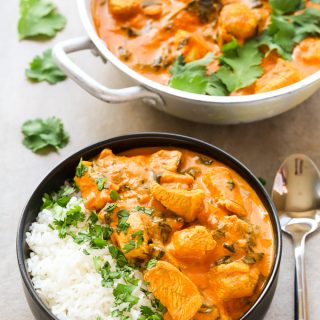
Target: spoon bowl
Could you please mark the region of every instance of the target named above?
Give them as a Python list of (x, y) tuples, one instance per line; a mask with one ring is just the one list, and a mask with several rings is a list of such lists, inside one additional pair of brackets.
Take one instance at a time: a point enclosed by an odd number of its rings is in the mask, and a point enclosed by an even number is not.
[(281, 227), (283, 231), (292, 237), (294, 245), (296, 268), (296, 314), (295, 319), (304, 320), (308, 320), (307, 293), (307, 286), (305, 274), (304, 261), (305, 243), (306, 237), (317, 230), (320, 225), (320, 173), (317, 167), (311, 159), (305, 155), (301, 154), (293, 154), (284, 161), (277, 172), (274, 183), (272, 193), (272, 198), (278, 211)]

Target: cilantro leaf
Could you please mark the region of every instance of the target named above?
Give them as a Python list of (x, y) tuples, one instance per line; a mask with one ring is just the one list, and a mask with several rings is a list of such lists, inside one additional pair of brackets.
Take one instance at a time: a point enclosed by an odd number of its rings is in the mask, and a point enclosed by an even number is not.
[(127, 231), (130, 226), (127, 222), (128, 216), (129, 218), (129, 214), (128, 210), (124, 209), (121, 209), (117, 214), (118, 218), (118, 222), (117, 231), (118, 233), (122, 232), (126, 233)]
[(95, 180), (95, 181), (97, 185), (99, 191), (102, 191), (104, 188), (105, 182), (106, 184), (106, 179), (104, 177), (100, 177)]
[(302, 0), (270, 0), (269, 3), (272, 9), (273, 13), (278, 14), (287, 14), (292, 13), (297, 10), (302, 9), (304, 6), (304, 1)]
[(63, 124), (59, 118), (52, 117), (45, 120), (39, 119), (29, 120), (23, 123), (22, 128), (22, 132), (24, 135), (23, 144), (34, 152), (36, 152), (49, 146), (53, 147), (57, 150), (63, 147), (67, 144), (69, 140), (69, 136), (64, 130)]
[(296, 34), (294, 40), (297, 43), (301, 41), (305, 38), (309, 36), (319, 36), (320, 34), (320, 10), (313, 8), (308, 8), (300, 14), (291, 16), (290, 19), (292, 21), (296, 31)]
[(18, 24), (18, 31), (20, 39), (33, 38), (38, 36), (42, 36), (50, 38), (56, 35), (57, 32), (64, 28), (66, 22), (66, 18), (57, 12), (56, 6), (52, 2), (48, 0), (20, 0), (20, 16)]
[(134, 240), (129, 240), (129, 242), (125, 244), (124, 243), (123, 250), (126, 254), (127, 253), (135, 249), (136, 245)]
[(157, 262), (158, 261), (154, 258), (153, 258), (151, 259), (150, 259), (146, 265), (146, 269), (150, 269), (156, 266)]
[(262, 75), (263, 71), (260, 65), (262, 60), (262, 53), (258, 49), (258, 42), (252, 40), (247, 42), (242, 46), (233, 47), (228, 50), (219, 58), (221, 65), (219, 69), (216, 73), (217, 77), (224, 83), (230, 93), (237, 90), (248, 86), (255, 82), (258, 77)]
[(38, 82), (46, 81), (51, 84), (55, 84), (62, 81), (66, 79), (66, 76), (56, 64), (52, 57), (52, 51), (53, 50), (49, 49), (44, 52), (42, 56), (36, 56), (29, 65), (29, 69), (26, 69), (25, 73), (28, 79), (33, 81)]
[(308, 36), (320, 36), (320, 10), (313, 8), (308, 8), (301, 13), (296, 15), (284, 16), (279, 16), (271, 15), (270, 23), (267, 29), (262, 35), (259, 41), (259, 45), (267, 45), (270, 51), (275, 50), (286, 60), (292, 60), (291, 56), (294, 46)]
[(119, 199), (119, 195), (117, 191), (116, 190), (112, 190), (110, 193), (110, 196), (113, 201), (117, 201)]
[(142, 212), (146, 214), (151, 216), (153, 214), (154, 210), (153, 208), (149, 208), (141, 206), (137, 206), (132, 209), (135, 211)]
[(87, 166), (84, 165), (83, 162), (82, 158), (81, 158), (76, 168), (76, 172), (75, 173), (76, 177), (82, 177), (88, 169)]
[(207, 75), (207, 66), (211, 63), (213, 59), (213, 54), (209, 52), (206, 56), (201, 59), (197, 60), (191, 62), (186, 64), (184, 61), (183, 56), (179, 56), (171, 68), (170, 72), (172, 76), (169, 82), (169, 86), (184, 91), (201, 94), (215, 95), (220, 96), (228, 94), (223, 83), (214, 75)]

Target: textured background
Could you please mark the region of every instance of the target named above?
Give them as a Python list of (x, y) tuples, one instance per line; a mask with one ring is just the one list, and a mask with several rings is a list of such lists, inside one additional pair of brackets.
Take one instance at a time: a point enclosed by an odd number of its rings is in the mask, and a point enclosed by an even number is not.
[[(242, 161), (258, 176), (265, 177), (268, 182), (267, 187), (269, 191), (275, 172), (283, 159), (291, 153), (301, 152), (308, 154), (320, 167), (320, 150), (319, 137), (320, 131), (319, 92), (297, 109), (272, 119), (248, 125), (228, 126), (212, 126), (192, 123), (171, 117), (138, 103), (131, 103), (120, 105), (107, 105), (90, 96), (70, 80), (51, 86), (45, 83), (31, 84), (24, 78), (24, 70), (33, 57), (59, 41), (84, 34), (77, 12), (75, 0), (56, 0), (60, 10), (68, 19), (67, 27), (53, 41), (41, 42), (27, 41), (19, 42), (16, 30), (16, 24), (18, 17), (18, 1), (7, 1), (2, 4), (0, 14), (0, 64), (1, 68), (0, 77), (0, 188), (1, 192), (0, 215), (0, 319), (13, 320), (29, 320), (33, 319), (23, 294), (16, 261), (15, 246), (16, 229), (20, 214), (30, 194), (48, 171), (65, 158), (84, 146), (117, 135), (133, 132), (149, 131), (172, 132), (196, 137), (212, 143), (226, 150)], [(47, 117), (54, 115), (60, 117), (71, 136), (70, 144), (58, 153), (51, 153), (47, 155), (36, 155), (22, 146), (20, 128), (25, 120), (37, 117)], [(289, 239), (285, 237), (279, 283), (275, 297), (266, 319), (274, 320), (279, 319), (286, 320), (293, 319), (293, 283), (294, 265), (292, 247)], [(320, 245), (320, 233), (308, 240), (306, 260), (309, 295), (310, 319), (316, 320), (320, 318), (319, 296), (320, 292)], [(120, 88), (128, 84), (111, 65), (104, 66), (88, 52), (75, 55), (75, 60), (101, 82), (107, 85)]]

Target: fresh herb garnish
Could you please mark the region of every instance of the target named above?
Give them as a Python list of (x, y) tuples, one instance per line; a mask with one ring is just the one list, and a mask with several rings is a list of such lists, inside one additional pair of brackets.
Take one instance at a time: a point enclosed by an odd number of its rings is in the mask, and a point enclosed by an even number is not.
[(123, 250), (126, 254), (127, 253), (133, 250), (134, 248), (135, 250), (136, 244), (134, 240), (129, 240), (129, 242), (125, 244), (124, 243)]
[(269, 3), (272, 9), (273, 13), (278, 14), (287, 14), (292, 13), (297, 10), (302, 9), (304, 6), (304, 1), (302, 0), (270, 0)]
[(27, 78), (33, 81), (38, 82), (46, 81), (51, 84), (55, 84), (62, 81), (66, 79), (66, 75), (63, 72), (57, 65), (54, 61), (52, 57), (52, 49), (47, 49), (49, 50), (44, 51), (42, 56), (37, 56), (30, 62), (29, 67), (25, 72)]
[(150, 216), (153, 214), (154, 210), (153, 208), (149, 208), (141, 206), (137, 206), (133, 208), (133, 212), (134, 211), (142, 212)]
[(140, 320), (161, 320), (163, 319), (162, 315), (153, 310), (150, 307), (146, 306), (141, 306), (140, 308), (141, 316), (137, 319)]
[(213, 59), (213, 54), (209, 52), (206, 56), (201, 59), (197, 60), (187, 63), (185, 63), (183, 56), (179, 56), (175, 62), (171, 67), (170, 72), (172, 75), (169, 82), (169, 86), (173, 87), (173, 88), (189, 92), (201, 94), (205, 94), (219, 96), (224, 96), (228, 94), (228, 93), (224, 85), (219, 78), (215, 74), (207, 75), (207, 66), (211, 63)]
[(103, 209), (105, 211), (109, 212), (113, 212), (113, 211), (117, 206), (117, 204), (115, 203), (107, 203)]
[(241, 46), (239, 45), (237, 46), (233, 45), (227, 48), (223, 53), (219, 58), (220, 63), (220, 67), (216, 73), (217, 77), (222, 81), (227, 88), (229, 92), (233, 92), (250, 85), (256, 81), (258, 77), (262, 76), (263, 70), (260, 65), (261, 64), (263, 55), (258, 49), (259, 43), (251, 39)]
[(110, 193), (110, 196), (113, 201), (117, 201), (119, 199), (119, 195), (117, 191), (116, 190), (112, 190)]
[(157, 259), (153, 258), (151, 259), (150, 259), (146, 265), (146, 269), (150, 269), (156, 266), (157, 262)]
[(270, 23), (267, 30), (262, 35), (260, 39), (260, 45), (267, 45), (270, 51), (275, 50), (286, 60), (292, 60), (291, 54), (295, 45), (304, 39), (309, 36), (320, 36), (320, 10), (313, 8), (308, 8), (301, 13), (287, 16), (275, 15), (271, 15)]
[(99, 191), (102, 191), (105, 187), (106, 179), (104, 177), (100, 177), (100, 178), (95, 179), (95, 181), (97, 185)]
[(52, 208), (53, 210), (53, 225), (56, 230), (58, 230), (59, 237), (61, 238), (65, 238), (67, 234), (67, 229), (71, 226), (77, 226), (78, 222), (82, 222), (85, 220), (85, 216), (81, 209), (80, 205), (75, 205), (69, 209), (67, 210), (63, 208), (58, 205), (56, 205)]
[(119, 283), (115, 289), (114, 287), (113, 294), (115, 298), (115, 305), (119, 305), (124, 303), (128, 303), (129, 308), (138, 303), (139, 299), (138, 297), (132, 295), (132, 293), (136, 286), (135, 285), (127, 284), (123, 284)]
[(87, 172), (88, 169), (87, 166), (84, 165), (83, 162), (82, 158), (81, 158), (76, 168), (75, 176), (80, 177), (84, 176), (85, 172)]
[(41, 209), (46, 209), (53, 208), (54, 205), (57, 204), (62, 207), (66, 207), (66, 206), (69, 202), (73, 193), (76, 191), (74, 187), (67, 185), (63, 185), (57, 193), (54, 192), (49, 195), (50, 194), (45, 193), (42, 198), (43, 203)]
[(48, 0), (20, 0), (20, 16), (18, 24), (18, 31), (20, 39), (33, 38), (39, 36), (49, 37), (50, 38), (55, 36), (57, 32), (64, 28), (66, 22), (66, 18), (57, 12), (56, 5), (55, 7), (54, 3)]
[(122, 232), (126, 233), (130, 225), (127, 222), (128, 216), (129, 218), (129, 214), (128, 210), (124, 209), (121, 209), (117, 214), (118, 218), (118, 222), (117, 231), (118, 233)]
[(131, 239), (128, 243), (124, 244), (123, 249), (125, 253), (127, 253), (135, 249), (140, 248), (143, 243), (144, 239), (142, 230), (138, 230), (140, 231), (133, 232), (131, 235)]
[(82, 244), (88, 242), (91, 248), (100, 249), (104, 248), (108, 243), (112, 234), (113, 231), (110, 225), (104, 225), (104, 226), (97, 224), (90, 224), (87, 230), (80, 231), (78, 234), (71, 234), (76, 244)]
[(110, 255), (112, 256), (112, 258), (116, 260), (117, 264), (118, 267), (122, 268), (128, 265), (128, 262), (126, 258), (119, 248), (113, 245), (109, 245), (108, 247)]
[(57, 150), (63, 147), (67, 144), (69, 140), (69, 136), (64, 130), (63, 124), (59, 118), (52, 117), (45, 120), (39, 119), (29, 120), (23, 123), (22, 128), (22, 132), (24, 135), (23, 144), (28, 148), (35, 152), (42, 150), (47, 147), (52, 147)]

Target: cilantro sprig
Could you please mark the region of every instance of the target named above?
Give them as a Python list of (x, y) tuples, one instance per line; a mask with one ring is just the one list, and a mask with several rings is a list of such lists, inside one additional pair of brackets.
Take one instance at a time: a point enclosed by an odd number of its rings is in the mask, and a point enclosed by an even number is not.
[(168, 85), (176, 89), (193, 93), (221, 96), (227, 95), (227, 91), (224, 85), (218, 77), (214, 74), (208, 75), (207, 72), (207, 66), (211, 63), (213, 59), (213, 54), (209, 52), (206, 56), (201, 59), (187, 63), (185, 63), (183, 56), (179, 56), (173, 65), (170, 70), (172, 77), (171, 77)]
[(271, 17), (269, 26), (260, 38), (260, 45), (266, 45), (269, 47), (269, 51), (276, 50), (280, 56), (287, 60), (292, 60), (292, 52), (295, 45), (304, 39), (309, 36), (320, 36), (320, 10), (313, 8), (308, 8), (301, 13), (296, 15), (277, 15), (273, 14)]
[(258, 48), (258, 42), (254, 40), (251, 40), (240, 46), (233, 40), (229, 46), (224, 46), (223, 53), (219, 58), (220, 63), (220, 67), (216, 74), (218, 78), (222, 81), (227, 88), (229, 92), (233, 92), (250, 85), (259, 77), (262, 75), (263, 71), (260, 65), (262, 60), (263, 55)]
[(51, 38), (55, 36), (57, 32), (63, 29), (66, 23), (66, 19), (63, 15), (59, 14), (56, 7), (54, 3), (49, 0), (20, 0), (20, 16), (18, 24), (18, 31), (20, 39), (30, 38), (34, 38), (40, 36)]
[(68, 143), (69, 139), (68, 133), (64, 130), (64, 126), (60, 119), (52, 117), (45, 120), (39, 119), (29, 120), (23, 123), (22, 128), (22, 132), (24, 135), (23, 144), (28, 148), (34, 152), (37, 152), (47, 147), (52, 147), (57, 150), (63, 147)]
[(52, 49), (45, 50), (41, 56), (36, 56), (31, 62), (28, 69), (26, 69), (25, 73), (27, 78), (35, 82), (41, 82), (45, 81), (51, 84), (55, 84), (62, 81), (66, 79), (66, 75), (63, 72), (57, 65), (54, 61), (52, 55), (52, 51)]

